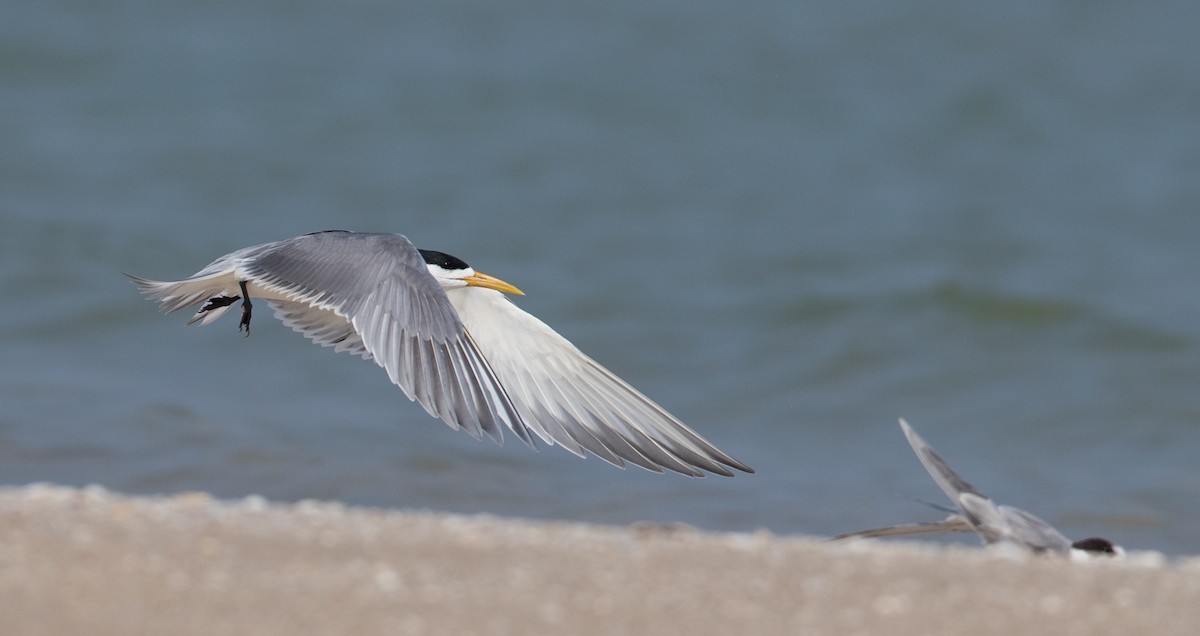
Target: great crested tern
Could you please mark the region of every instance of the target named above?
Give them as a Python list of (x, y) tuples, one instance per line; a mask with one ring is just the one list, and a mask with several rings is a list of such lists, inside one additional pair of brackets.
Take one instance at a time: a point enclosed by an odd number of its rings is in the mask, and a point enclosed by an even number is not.
[(984, 544), (1008, 543), (1017, 545), (1036, 553), (1051, 553), (1069, 556), (1119, 556), (1124, 554), (1122, 548), (1103, 538), (1090, 538), (1072, 542), (1056, 529), (1033, 514), (1011, 506), (997, 504), (960, 476), (926, 443), (904, 419), (900, 419), (900, 426), (918, 458), (934, 480), (954, 504), (957, 510), (942, 521), (898, 525), (849, 533), (833, 537), (831, 541), (850, 539), (955, 532), (976, 532)]
[(401, 390), (436, 418), (479, 439), (484, 434), (499, 442), (505, 427), (532, 447), (531, 433), (550, 445), (558, 445), (583, 458), (588, 452), (621, 468), (628, 462), (658, 473), (664, 469), (695, 477), (709, 472), (732, 477), (731, 468), (750, 473), (755, 471), (716, 448), (676, 418), (589, 357), (541, 321), (512, 304), (502, 293), (523, 294), (515, 286), (476, 271), (455, 256), (417, 248), (403, 235), (332, 230), (245, 248), (218, 258), (190, 278), (164, 283), (130, 276), (141, 292), (168, 312), (203, 303), (187, 323), (210, 324), (241, 300), (240, 329), (249, 334), (254, 299), (267, 301), (280, 321), (318, 344), (375, 361)]

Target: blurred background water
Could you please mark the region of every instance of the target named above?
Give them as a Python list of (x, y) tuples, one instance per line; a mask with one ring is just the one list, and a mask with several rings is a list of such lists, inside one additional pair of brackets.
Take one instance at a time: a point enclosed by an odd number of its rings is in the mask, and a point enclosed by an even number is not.
[[(605, 522), (681, 521), (712, 529), (824, 534), (941, 516), (913, 499), (943, 500), (895, 426), (903, 415), (966, 477), (998, 500), (1027, 508), (1074, 536), (1105, 535), (1131, 548), (1200, 554), (1200, 309), (1195, 283), (1200, 267), (1200, 48), (1194, 45), (1197, 3), (1041, 2), (979, 3), (623, 1), (601, 3), (321, 1), (25, 3), (8, 6), (0, 26), (0, 440), (0, 483), (94, 483), (135, 494), (204, 490), (224, 497), (325, 498), (360, 504)], [(759, 474), (696, 480), (580, 460), (558, 449), (496, 446), (451, 431), (404, 398), (376, 366), (317, 347), (268, 318), (243, 340), (232, 317), (202, 329), (185, 327), (186, 314), (162, 316), (120, 274), (180, 279), (232, 249), (325, 228), (404, 232), (420, 247), (444, 250), (527, 291), (520, 303)]]

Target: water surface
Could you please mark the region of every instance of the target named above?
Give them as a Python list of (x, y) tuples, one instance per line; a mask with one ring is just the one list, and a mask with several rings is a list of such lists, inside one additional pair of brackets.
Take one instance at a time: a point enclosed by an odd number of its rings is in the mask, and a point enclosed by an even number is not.
[[(820, 534), (940, 516), (912, 499), (941, 500), (895, 425), (903, 415), (966, 477), (1001, 501), (1032, 510), (1072, 536), (1104, 535), (1132, 548), (1200, 553), (1200, 319), (1195, 287), (1200, 231), (1200, 51), (1193, 43), (1198, 6), (1178, 1), (1156, 12), (1114, 3), (828, 3), (612, 2), (597, 6), (542, 3), (239, 2), (196, 5), (131, 1), (107, 4), (27, 3), (9, 9), (0, 34), (0, 325), (7, 336), (0, 362), (0, 483), (94, 483), (137, 494), (203, 490), (227, 497), (330, 498), (360, 504), (598, 521), (675, 520), (710, 528)], [(176, 279), (239, 247), (326, 228), (404, 232), (419, 246), (449, 252), (526, 290), (519, 303), (759, 473), (748, 477), (694, 480), (583, 461), (551, 447), (533, 453), (511, 438), (502, 448), (451, 431), (405, 399), (376, 366), (317, 347), (265, 317), (244, 340), (230, 317), (204, 329), (184, 326), (186, 315), (160, 316), (120, 274)]]

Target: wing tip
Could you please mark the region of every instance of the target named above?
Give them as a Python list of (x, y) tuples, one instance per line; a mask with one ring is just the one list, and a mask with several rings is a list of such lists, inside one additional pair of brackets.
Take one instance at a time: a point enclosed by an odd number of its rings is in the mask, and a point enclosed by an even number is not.
[(161, 288), (165, 283), (162, 281), (156, 281), (131, 274), (127, 272), (121, 271), (120, 273), (129, 279), (129, 282), (137, 287), (140, 293), (145, 294), (149, 294)]

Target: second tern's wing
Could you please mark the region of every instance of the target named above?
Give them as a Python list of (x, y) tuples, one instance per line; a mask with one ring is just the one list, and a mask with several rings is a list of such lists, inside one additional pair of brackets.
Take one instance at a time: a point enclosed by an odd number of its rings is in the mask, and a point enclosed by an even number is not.
[(960, 497), (963, 493), (971, 493), (986, 500), (986, 496), (950, 468), (946, 462), (925, 442), (905, 420), (901, 418), (900, 426), (918, 458), (930, 475), (952, 502), (961, 506)]
[(960, 515), (954, 514), (941, 521), (903, 524), (848, 533), (833, 537), (828, 541), (837, 541), (856, 538), (875, 538), (895, 536), (909, 536), (931, 534), (966, 532), (971, 532), (975, 530), (971, 523)]

